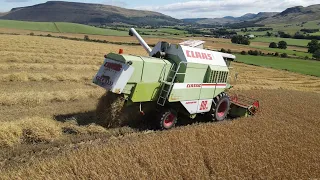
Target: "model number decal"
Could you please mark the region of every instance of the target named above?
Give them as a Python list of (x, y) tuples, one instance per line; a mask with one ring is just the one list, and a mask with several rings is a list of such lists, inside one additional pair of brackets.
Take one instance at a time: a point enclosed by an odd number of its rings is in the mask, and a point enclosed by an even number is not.
[(187, 84), (187, 88), (201, 88), (202, 86), (202, 84)]
[(116, 71), (120, 71), (122, 69), (122, 65), (120, 64), (108, 62), (107, 61), (104, 65), (104, 67), (109, 68)]
[(207, 110), (208, 109), (207, 104), (208, 106), (208, 101), (206, 100), (204, 101), (202, 101), (200, 107), (200, 111), (205, 110)]
[(196, 104), (198, 102), (196, 101), (188, 101), (190, 102), (186, 102), (186, 104)]
[(108, 84), (106, 85), (112, 86), (113, 84), (113, 82), (111, 81), (109, 76), (104, 76), (100, 77), (102, 76), (97, 76), (96, 79), (98, 82), (102, 83), (102, 85)]

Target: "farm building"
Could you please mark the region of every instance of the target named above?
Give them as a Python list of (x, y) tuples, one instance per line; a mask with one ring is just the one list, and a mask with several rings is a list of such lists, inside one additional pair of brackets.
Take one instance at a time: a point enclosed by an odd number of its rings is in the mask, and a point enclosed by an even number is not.
[(250, 39), (252, 39), (256, 37), (252, 34), (250, 34), (245, 36), (248, 37)]

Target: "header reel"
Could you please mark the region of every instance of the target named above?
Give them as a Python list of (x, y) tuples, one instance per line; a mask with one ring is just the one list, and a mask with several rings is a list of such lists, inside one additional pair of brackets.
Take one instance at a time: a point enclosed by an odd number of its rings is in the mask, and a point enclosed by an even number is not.
[(234, 118), (239, 117), (247, 117), (252, 116), (258, 113), (260, 105), (260, 104), (259, 100), (242, 95), (238, 94), (231, 94), (230, 97), (231, 104), (230, 111), (229, 115)]

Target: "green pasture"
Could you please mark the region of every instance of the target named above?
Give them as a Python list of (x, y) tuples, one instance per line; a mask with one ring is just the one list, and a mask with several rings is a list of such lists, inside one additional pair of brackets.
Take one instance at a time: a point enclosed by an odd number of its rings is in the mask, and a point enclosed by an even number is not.
[(269, 37), (257, 37), (255, 38), (250, 40), (253, 42), (265, 42), (269, 43), (274, 42), (278, 43), (280, 41), (286, 41), (288, 45), (295, 46), (299, 46), (306, 47), (307, 45), (311, 40), (299, 39), (285, 38)]
[(287, 58), (271, 57), (261, 56), (241, 55), (236, 55), (236, 61), (241, 62), (248, 64), (259, 65), (257, 66), (268, 67), (282, 70), (286, 70), (290, 71), (307, 75), (311, 75), (320, 77), (320, 61), (305, 60), (299, 59)]
[(33, 31), (37, 31), (61, 33), (73, 33), (102, 35), (123, 36), (129, 35), (128, 34), (127, 32), (108, 29), (104, 29), (91, 26), (73, 23), (57, 22), (56, 23), (52, 22), (34, 22), (24, 21), (4, 20), (0, 20), (0, 28), (5, 28), (20, 29)]

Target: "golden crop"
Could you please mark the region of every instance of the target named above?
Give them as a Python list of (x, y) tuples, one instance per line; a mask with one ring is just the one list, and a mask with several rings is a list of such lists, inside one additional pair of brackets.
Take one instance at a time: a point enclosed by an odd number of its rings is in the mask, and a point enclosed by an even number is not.
[[(102, 62), (104, 53), (117, 52), (121, 47), (126, 54), (147, 55), (142, 46), (130, 46), (73, 41), (54, 38), (19, 35), (0, 35), (0, 152), (0, 179), (153, 179), (263, 179), (319, 179), (320, 169), (320, 122), (317, 110), (320, 105), (320, 78), (301, 75), (294, 73), (234, 63), (230, 79), (234, 87), (231, 92), (238, 92), (258, 98), (261, 104), (261, 110), (256, 117), (243, 118), (217, 123), (199, 123), (183, 125), (172, 130), (160, 132), (148, 130), (144, 125), (153, 119), (137, 121), (134, 127), (121, 122), (100, 122), (108, 115), (115, 117), (114, 114), (104, 114), (104, 109), (120, 104), (105, 105), (98, 102), (108, 102), (104, 97), (105, 90), (92, 84), (92, 79)], [(136, 42), (133, 38), (125, 37), (108, 37), (115, 41)], [(105, 129), (97, 123), (110, 127), (121, 125), (126, 127)], [(133, 115), (126, 116), (128, 121), (133, 120)], [(98, 106), (100, 114), (94, 113)], [(150, 39), (154, 44), (157, 39)], [(233, 78), (238, 72), (238, 79)]]

